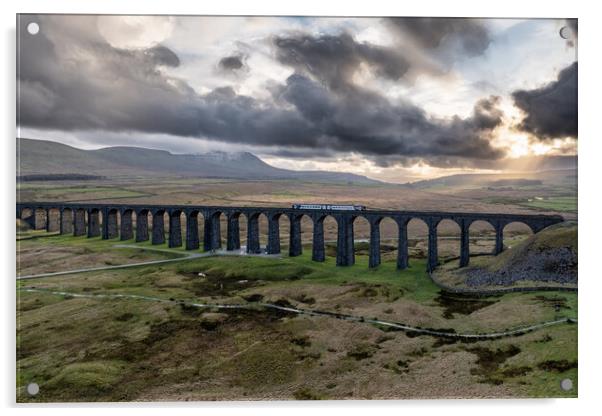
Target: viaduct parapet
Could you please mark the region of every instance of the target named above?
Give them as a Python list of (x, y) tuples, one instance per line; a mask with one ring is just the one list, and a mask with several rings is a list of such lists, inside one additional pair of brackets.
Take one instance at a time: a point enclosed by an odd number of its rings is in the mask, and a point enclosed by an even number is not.
[[(503, 251), (503, 230), (506, 225), (516, 222), (525, 224), (535, 233), (551, 225), (565, 221), (560, 215), (532, 215), (385, 210), (311, 210), (271, 207), (256, 207), (169, 205), (135, 205), (40, 202), (17, 203), (16, 210), (17, 218), (24, 220), (34, 229), (44, 229), (77, 236), (130, 239), (140, 242), (150, 240), (155, 245), (165, 243), (165, 218), (167, 213), (169, 228), (167, 241), (170, 248), (185, 245), (186, 250), (199, 250), (201, 245), (201, 237), (198, 232), (199, 216), (204, 220), (203, 250), (210, 251), (222, 248), (220, 218), (225, 215), (227, 227), (226, 250), (231, 251), (240, 250), (241, 246), (239, 223), (243, 216), (247, 222), (246, 249), (247, 253), (261, 253), (259, 225), (259, 217), (264, 214), (268, 223), (267, 244), (264, 250), (269, 254), (279, 254), (281, 249), (279, 219), (284, 215), (290, 222), (289, 245), (289, 256), (302, 255), (301, 220), (305, 215), (313, 221), (312, 260), (320, 262), (325, 261), (324, 220), (329, 216), (337, 221), (337, 239), (336, 266), (349, 266), (355, 264), (354, 245), (354, 220), (358, 217), (364, 217), (370, 224), (369, 255), (369, 268), (377, 267), (380, 263), (380, 222), (387, 217), (393, 219), (398, 227), (398, 245), (397, 269), (406, 269), (409, 264), (407, 226), (411, 219), (420, 219), (428, 226), (428, 253), (427, 270), (432, 271), (438, 264), (437, 237), (437, 225), (443, 220), (450, 220), (458, 224), (461, 230), (460, 245), (460, 267), (468, 266), (470, 257), (469, 244), (469, 226), (476, 221), (486, 221), (496, 229), (494, 255)], [(58, 221), (50, 221), (52, 211), (59, 211)], [(185, 229), (183, 233), (181, 220), (185, 215)], [(153, 220), (149, 229), (149, 215)]]

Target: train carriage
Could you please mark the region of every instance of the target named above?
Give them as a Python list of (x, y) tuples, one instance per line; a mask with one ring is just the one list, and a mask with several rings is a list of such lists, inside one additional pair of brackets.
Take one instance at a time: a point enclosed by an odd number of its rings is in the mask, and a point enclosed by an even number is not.
[(292, 207), (293, 209), (314, 210), (327, 210), (362, 211), (366, 210), (366, 207), (362, 205), (344, 205), (322, 204), (293, 204)]

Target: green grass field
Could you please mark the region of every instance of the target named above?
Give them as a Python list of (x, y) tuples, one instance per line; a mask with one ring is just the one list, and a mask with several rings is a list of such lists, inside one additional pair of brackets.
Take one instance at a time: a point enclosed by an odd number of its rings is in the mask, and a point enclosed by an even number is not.
[(540, 209), (557, 211), (564, 212), (577, 212), (577, 196), (557, 196), (555, 197), (550, 197), (540, 200), (531, 200), (520, 204), (530, 207)]

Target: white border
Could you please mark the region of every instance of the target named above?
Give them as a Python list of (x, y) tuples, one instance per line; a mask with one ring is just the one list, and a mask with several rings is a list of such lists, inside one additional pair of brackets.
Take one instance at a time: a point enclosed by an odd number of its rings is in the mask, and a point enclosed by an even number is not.
[(579, 17), (579, 130), (581, 138), (579, 145), (579, 243), (581, 247), (580, 263), (579, 322), (579, 399), (553, 400), (479, 400), (311, 402), (255, 402), (197, 403), (96, 405), (85, 410), (87, 414), (100, 415), (116, 411), (148, 415), (163, 414), (167, 407), (176, 406), (178, 415), (199, 414), (199, 410), (213, 414), (242, 413), (290, 415), (311, 413), (326, 414), (342, 411), (350, 415), (364, 414), (371, 409), (385, 413), (415, 412), (442, 415), (496, 415), (519, 411), (544, 412), (548, 415), (592, 414), (597, 398), (601, 397), (600, 338), (598, 324), (594, 320), (600, 309), (594, 307), (601, 302), (599, 254), (600, 219), (598, 213), (601, 209), (599, 160), (602, 156), (599, 109), (600, 75), (600, 17), (594, 1), (586, 2), (547, 0), (543, 2), (528, 2), (524, 0), (507, 0), (496, 2), (461, 0), (444, 1), (424, 0), (410, 2), (378, 0), (345, 1), (305, 0), (301, 2), (225, 0), (203, 3), (199, 1), (171, 0), (98, 0), (78, 1), (60, 0), (46, 1), (18, 0), (0, 2), (3, 34), (1, 67), (3, 92), (1, 118), (4, 126), (3, 151), (2, 211), (0, 217), (0, 228), (3, 232), (2, 245), (3, 286), (2, 299), (3, 326), (1, 391), (3, 405), (13, 412), (69, 415), (82, 413), (82, 405), (15, 406), (15, 318), (14, 273), (15, 263), (14, 216), (15, 190), (15, 13), (22, 13), (190, 14), (272, 15), (423, 16), (521, 17)]

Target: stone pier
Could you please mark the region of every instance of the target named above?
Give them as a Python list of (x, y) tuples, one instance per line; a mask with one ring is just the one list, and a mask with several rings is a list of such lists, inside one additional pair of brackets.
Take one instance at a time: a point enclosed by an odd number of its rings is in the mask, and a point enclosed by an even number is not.
[(73, 214), (73, 209), (69, 208), (64, 208), (60, 210), (60, 234), (69, 234), (73, 233), (73, 225), (74, 221)]
[(268, 218), (268, 235), (267, 250), (267, 254), (280, 254), (281, 249), (280, 244), (280, 235), (279, 224), (280, 214), (276, 214)]
[(290, 223), (289, 246), (289, 256), (291, 257), (300, 256), (302, 253), (302, 246), (301, 223), (301, 215), (290, 214), (289, 217)]
[(45, 209), (45, 213), (46, 223), (45, 221), (46, 232), (51, 232), (52, 230), (52, 226), (50, 218), (50, 209)]
[(168, 246), (171, 248), (180, 247), (182, 246), (181, 223), (181, 211), (177, 210), (169, 213), (169, 237)]
[(503, 234), (504, 224), (500, 222), (499, 222), (495, 224), (496, 237), (495, 235), (495, 245), (493, 254), (496, 255), (500, 254), (503, 250)]
[[(87, 237), (89, 238), (96, 237), (100, 236), (101, 232), (100, 227), (100, 213), (99, 209), (92, 208), (88, 210), (88, 230)], [(62, 217), (62, 212), (61, 215)]]
[(129, 209), (124, 209), (126, 210), (121, 211), (120, 218), (121, 218), (120, 233), (120, 240), (124, 241), (129, 240), (134, 238), (133, 225), (133, 210)]
[(323, 262), (325, 261), (324, 229), (324, 216), (319, 217), (314, 215), (312, 218), (313, 222), (313, 233), (312, 256), (312, 261)]
[(82, 236), (86, 235), (86, 221), (85, 219), (86, 213), (84, 209), (76, 209), (72, 211), (74, 216), (74, 220), (73, 235), (76, 236)]
[(212, 228), (211, 235), (212, 239), (211, 240), (211, 246), (213, 250), (221, 249), (222, 245), (221, 232), (221, 221), (220, 223), (221, 213), (219, 212), (213, 214), (211, 224)]
[(227, 215), (227, 250), (231, 251), (236, 250), (240, 250), (240, 235), (239, 214), (237, 213)]
[(149, 211), (144, 209), (136, 212), (136, 242), (141, 242), (149, 240), (149, 234), (148, 215)]
[(397, 218), (396, 222), (398, 226), (398, 242), (397, 265), (397, 270), (403, 270), (409, 267), (409, 257), (408, 244), (407, 229), (407, 225), (409, 221), (407, 218)]
[(460, 243), (460, 261), (459, 263), (460, 267), (466, 267), (469, 263), (469, 258), (470, 254), (469, 247), (469, 234), (470, 220), (461, 220), (459, 225), (461, 230)]
[(104, 239), (112, 239), (118, 237), (118, 228), (117, 209), (112, 209), (106, 208), (108, 209), (103, 210), (103, 219), (102, 228), (103, 232), (102, 237)]
[(370, 222), (370, 231), (369, 254), (369, 268), (374, 268), (381, 264), (380, 246), (380, 226), (381, 218), (371, 218), (369, 222)]
[(151, 243), (154, 245), (165, 244), (164, 215), (165, 211), (160, 210), (153, 212), (152, 223), (152, 238)]
[(440, 220), (434, 219), (430, 219), (428, 222), (428, 246), (427, 267), (427, 271), (430, 272), (434, 270), (437, 267), (438, 263), (437, 234), (437, 226)]
[(258, 225), (259, 213), (254, 213), (248, 215), (247, 236), (247, 253), (256, 254), (261, 253), (260, 241), (259, 236), (259, 223)]
[(347, 215), (337, 214), (335, 217), (338, 225), (337, 242), (337, 247), (336, 266), (350, 266), (355, 264), (354, 241), (353, 221), (355, 217), (351, 215)]
[(194, 211), (196, 212), (189, 213), (186, 218), (186, 250), (197, 250), (200, 246), (199, 242), (198, 225), (198, 211)]

